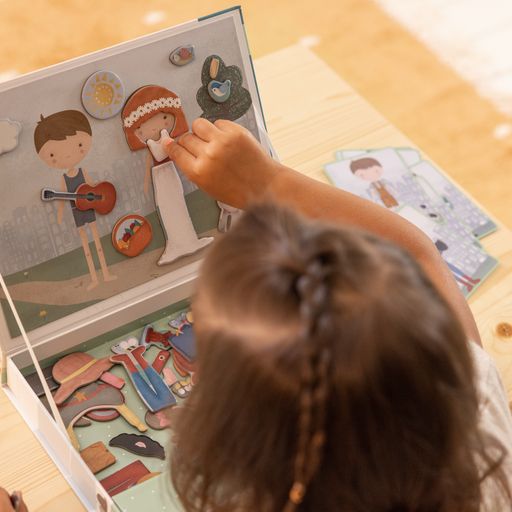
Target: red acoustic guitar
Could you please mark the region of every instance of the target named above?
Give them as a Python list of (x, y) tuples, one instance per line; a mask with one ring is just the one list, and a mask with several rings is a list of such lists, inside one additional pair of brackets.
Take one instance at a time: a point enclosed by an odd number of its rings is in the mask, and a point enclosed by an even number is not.
[(113, 210), (116, 202), (116, 190), (113, 184), (109, 182), (101, 182), (93, 186), (89, 185), (85, 183), (80, 185), (77, 189), (75, 193), (63, 192), (57, 192), (51, 189), (45, 188), (42, 190), (41, 197), (43, 201), (62, 200), (69, 200), (74, 201), (77, 208), (82, 211), (93, 209), (100, 214), (107, 214)]

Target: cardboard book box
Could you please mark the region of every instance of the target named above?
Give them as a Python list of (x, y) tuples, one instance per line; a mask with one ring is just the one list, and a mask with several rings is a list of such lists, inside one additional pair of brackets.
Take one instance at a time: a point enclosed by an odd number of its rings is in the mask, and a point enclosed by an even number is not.
[(165, 140), (185, 134), (196, 117), (233, 120), (249, 129), (271, 154), (240, 8), (233, 8), (16, 78), (0, 85), (0, 170), (2, 177), (0, 224), (1, 323), (2, 377), (5, 391), (89, 511), (181, 510), (170, 484), (169, 466), (170, 436), (161, 411), (180, 404), (193, 387), (195, 369), (193, 331), (188, 307), (203, 252), (219, 233), (228, 230), (240, 212), (218, 203), (188, 181), (165, 155)]

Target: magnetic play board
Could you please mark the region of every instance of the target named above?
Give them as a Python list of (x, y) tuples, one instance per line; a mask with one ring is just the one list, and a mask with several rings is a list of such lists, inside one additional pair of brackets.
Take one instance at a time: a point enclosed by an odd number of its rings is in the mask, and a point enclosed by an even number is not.
[[(192, 184), (178, 171), (189, 219), (172, 220), (166, 229), (161, 223), (165, 208), (177, 201), (165, 200), (168, 191), (157, 186), (155, 170), (161, 162), (152, 155), (153, 181), (146, 171), (149, 149), (137, 134), (143, 120), (148, 127), (141, 137), (146, 138), (150, 125), (160, 117), (160, 127), (177, 136), (185, 132), (195, 118), (202, 116), (213, 121), (220, 118), (231, 119), (245, 126), (265, 144), (263, 117), (240, 11), (235, 9), (160, 32), (8, 81), (0, 85), (0, 166), (2, 173), (2, 208), (0, 212), (0, 273), (4, 276), (25, 328), (31, 331), (161, 276), (201, 257), (201, 251), (188, 241), (185, 227), (193, 226), (192, 239), (216, 236), (220, 211), (216, 202)], [(91, 182), (111, 182), (115, 187), (118, 196), (112, 211), (103, 215), (93, 211), (72, 211), (73, 201), (64, 199), (40, 200), (43, 189), (61, 193), (73, 188), (82, 177)], [(152, 227), (152, 238), (142, 253), (132, 259), (112, 244), (112, 231), (118, 219), (131, 214), (143, 216)], [(170, 243), (192, 247), (159, 265), (166, 240)], [(18, 334), (12, 318), (2, 301), (12, 335)], [(154, 200), (159, 189), (161, 197), (159, 205)]]
[[(229, 119), (247, 127), (271, 154), (240, 8), (234, 8), (57, 65), (0, 84), (0, 168), (3, 180), (0, 219), (0, 272), (6, 287), (0, 294), (0, 344), (4, 357), (3, 383), (8, 394), (88, 510), (109, 511), (180, 510), (169, 483), (170, 433), (153, 427), (163, 403), (177, 407), (192, 389), (195, 373), (192, 322), (186, 313), (204, 251), (220, 232), (230, 229), (225, 217), (237, 214), (189, 182), (163, 151), (165, 140), (185, 134), (195, 118)], [(166, 345), (167, 336), (180, 336), (174, 345)], [(43, 367), (44, 385), (34, 371)], [(81, 409), (83, 401), (93, 404), (91, 410)], [(150, 340), (143, 352), (139, 340)], [(60, 403), (57, 420), (51, 415)]]

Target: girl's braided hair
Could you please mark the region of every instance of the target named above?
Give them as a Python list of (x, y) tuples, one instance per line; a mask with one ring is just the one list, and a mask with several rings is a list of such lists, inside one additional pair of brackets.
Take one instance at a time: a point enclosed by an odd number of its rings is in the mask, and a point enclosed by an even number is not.
[(293, 472), (294, 477), (287, 504), (284, 509), (285, 512), (293, 512), (302, 501), (307, 490), (307, 486), (320, 466), (322, 453), (325, 443), (325, 425), (326, 407), (329, 391), (329, 372), (332, 355), (330, 346), (332, 342), (331, 335), (330, 314), (328, 306), (330, 293), (329, 280), (329, 258), (325, 255), (319, 254), (306, 265), (305, 272), (297, 278), (295, 289), (300, 301), (299, 309), (302, 328), (300, 339), (304, 346), (304, 359), (301, 370), (301, 388), (299, 400), (300, 409), (298, 425), (298, 440)]
[(204, 261), (193, 306), (198, 355), (199, 380), (174, 426), (178, 442), (171, 457), (172, 481), (186, 512), (368, 512), (477, 512), (481, 502), (480, 482), (486, 477), (507, 494), (501, 463), (502, 447), (478, 428), (478, 407), (472, 363), (465, 334), (457, 319), (412, 258), (396, 246), (364, 232), (308, 221), (282, 208), (269, 204), (252, 207), (229, 233), (215, 243)]

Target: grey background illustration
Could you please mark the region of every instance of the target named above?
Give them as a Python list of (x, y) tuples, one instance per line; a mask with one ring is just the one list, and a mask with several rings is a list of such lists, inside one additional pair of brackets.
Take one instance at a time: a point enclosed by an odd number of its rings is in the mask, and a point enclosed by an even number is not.
[[(143, 185), (145, 151), (131, 152), (126, 143), (119, 114), (109, 120), (97, 120), (88, 115), (83, 108), (80, 98), (82, 86), (89, 76), (98, 70), (111, 70), (123, 80), (127, 97), (142, 85), (154, 84), (166, 87), (179, 95), (189, 124), (203, 113), (196, 100), (196, 93), (201, 84), (201, 71), (205, 59), (213, 53), (219, 54), (227, 65), (236, 65), (243, 71), (244, 88), (248, 85), (233, 19), (221, 19), (214, 23), (198, 24), (197, 28), (112, 56), (101, 58), (93, 62), (60, 72), (15, 88), (2, 88), (0, 95), (0, 118), (8, 118), (22, 124), (18, 148), (0, 156), (0, 176), (2, 180), (2, 208), (0, 212), (0, 271), (4, 276), (28, 268), (80, 247), (80, 240), (69, 208), (65, 208), (62, 225), (56, 223), (57, 202), (43, 203), (40, 199), (41, 189), (45, 187), (59, 189), (62, 171), (48, 168), (39, 158), (34, 148), (33, 135), (40, 114), (47, 115), (66, 109), (76, 109), (85, 112), (92, 126), (93, 140), (91, 151), (80, 164), (94, 180), (108, 180), (115, 184), (118, 194), (118, 201), (113, 211), (105, 216), (96, 215), (100, 236), (108, 234), (119, 217), (130, 212), (145, 215), (155, 210), (153, 198), (143, 196)], [(194, 44), (196, 59), (182, 68), (172, 65), (167, 57), (176, 46)], [(258, 137), (254, 105), (239, 121)], [(185, 193), (193, 191), (195, 187), (182, 176)]]

